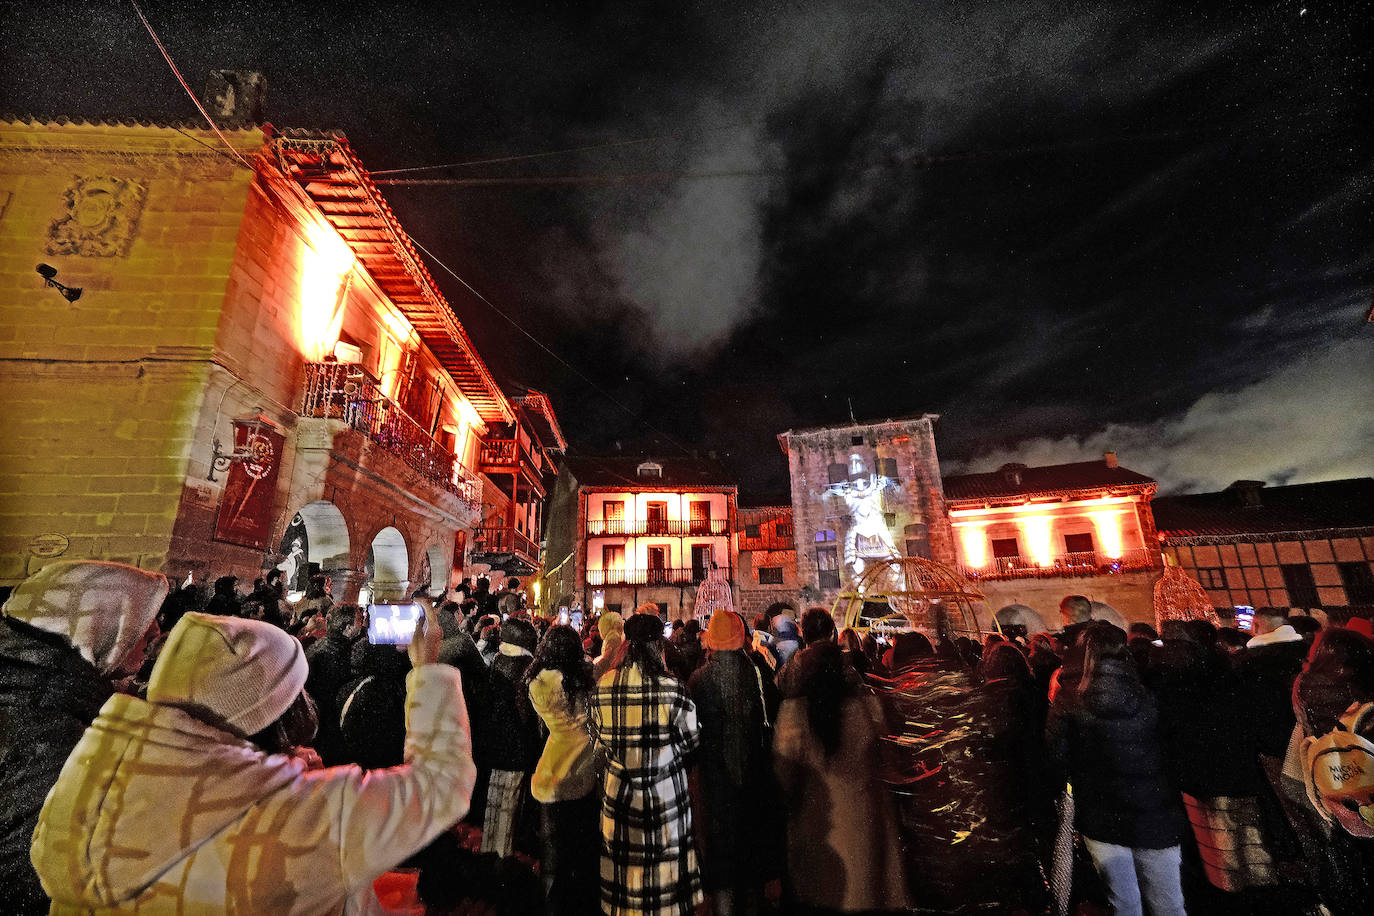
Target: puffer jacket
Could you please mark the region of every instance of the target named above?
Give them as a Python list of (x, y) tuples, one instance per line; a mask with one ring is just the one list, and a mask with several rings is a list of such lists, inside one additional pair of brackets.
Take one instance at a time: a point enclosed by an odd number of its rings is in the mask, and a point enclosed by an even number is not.
[(365, 773), (354, 765), (310, 771), (292, 757), (264, 754), (253, 745), (173, 707), (122, 696), (111, 697), (72, 753), (43, 809), (33, 841), (32, 860), (57, 913), (176, 913), (203, 912), (302, 914), (375, 912), (371, 881), (429, 843), (466, 812), (475, 777), (459, 674), (445, 665), (425, 665), (408, 675), (406, 765)]
[(1062, 688), (1050, 709), (1046, 730), (1046, 748), (1050, 759), (1071, 782), (1074, 797), (1076, 825), (1082, 834), (1097, 841), (1135, 848), (1158, 849), (1178, 845), (1184, 823), (1179, 794), (1168, 781), (1159, 734), (1159, 721), (1155, 701), (1136, 677), (1131, 659), (1104, 659), (1088, 691), (1081, 697), (1076, 689)]
[(800, 649), (801, 645), (797, 624), (789, 617), (781, 615), (774, 620), (772, 626), (774, 637), (771, 648), (778, 660), (779, 668), (787, 664), (795, 653)]
[(556, 669), (545, 669), (530, 680), (529, 697), (532, 707), (547, 728), (549, 733), (531, 780), (531, 794), (537, 802), (550, 803), (584, 798), (596, 788), (598, 775), (593, 746), (587, 724), (587, 709), (570, 710), (563, 686), (563, 674)]
[(37, 629), (23, 621), (0, 617), (0, 885), (3, 889), (4, 912), (15, 914), (48, 913), (49, 901), (29, 860), (30, 841), (48, 790), (54, 785), (69, 755), (112, 692), (110, 683), (63, 637)]

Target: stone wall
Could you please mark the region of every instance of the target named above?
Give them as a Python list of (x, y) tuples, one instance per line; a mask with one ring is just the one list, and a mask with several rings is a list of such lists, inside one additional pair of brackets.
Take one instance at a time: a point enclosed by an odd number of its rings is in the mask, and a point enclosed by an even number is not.
[[(252, 173), (197, 142), (219, 143), (212, 133), (114, 125), (0, 123), (0, 383), (6, 387), (0, 415), (6, 434), (0, 442), (0, 583), (14, 583), (54, 558), (99, 558), (164, 568), (177, 507), (194, 447), (192, 432), (207, 386), (219, 315)], [(39, 262), (58, 269), (57, 281), (84, 290), (80, 299), (69, 304), (34, 271)], [(233, 144), (250, 149), (262, 141), (259, 131), (229, 132)]]
[[(946, 514), (933, 433), (933, 417), (927, 417), (788, 432), (780, 436), (788, 456), (795, 532), (797, 580), (802, 589), (815, 589), (826, 607), (840, 591), (855, 587), (857, 578), (845, 555), (852, 548), (851, 529), (855, 527), (851, 506), (830, 487), (831, 466), (845, 465), (846, 474), (855, 463), (863, 470), (854, 476), (875, 476), (881, 462), (895, 462), (896, 475), (881, 496), (881, 509), (891, 517), (881, 520), (899, 555), (906, 556), (910, 547), (947, 566), (955, 562), (952, 531)], [(839, 564), (840, 588), (820, 588), (816, 548), (834, 546)], [(925, 542), (908, 544), (908, 526), (924, 526)], [(817, 534), (826, 531), (834, 532), (833, 542), (817, 542)]]
[(1009, 605), (1024, 605), (1038, 612), (1051, 628), (1057, 630), (1060, 624), (1059, 603), (1067, 595), (1079, 594), (1114, 608), (1129, 622), (1143, 622), (1154, 625), (1153, 586), (1163, 573), (1159, 570), (1086, 577), (1069, 577), (984, 580), (972, 584), (974, 588), (984, 594), (988, 609), (994, 614), (1000, 609)]

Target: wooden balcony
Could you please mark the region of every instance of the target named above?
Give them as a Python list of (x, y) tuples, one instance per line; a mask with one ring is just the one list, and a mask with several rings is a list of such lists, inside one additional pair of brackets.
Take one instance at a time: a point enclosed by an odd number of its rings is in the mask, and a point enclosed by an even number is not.
[[(586, 586), (591, 587), (625, 585), (652, 586), (692, 586), (704, 581), (709, 571), (707, 567), (590, 570), (586, 570)], [(733, 569), (723, 567), (719, 570), (724, 573), (727, 581), (733, 582)]]
[(739, 548), (740, 552), (751, 551), (793, 551), (797, 548), (795, 542), (789, 531), (788, 536), (784, 537), (780, 535), (761, 535), (757, 537), (752, 537), (741, 535), (739, 541)]
[(1034, 558), (1021, 556), (993, 558), (981, 566), (959, 565), (959, 572), (970, 581), (1039, 578), (1089, 577), (1152, 569), (1159, 565), (1157, 552), (1140, 549), (1123, 551), (1121, 557), (1113, 558), (1097, 552), (1066, 553), (1052, 557), (1046, 565), (1040, 565)]
[(587, 537), (662, 536), (680, 537), (689, 536), (725, 536), (730, 533), (726, 519), (671, 520), (665, 519), (589, 519), (587, 525)]
[(527, 535), (510, 526), (496, 525), (485, 525), (475, 529), (473, 541), (473, 562), (489, 562), (493, 558), (507, 556), (520, 560), (532, 567), (538, 567), (540, 560), (540, 551), (539, 544)]
[(480, 484), (476, 476), (459, 462), (456, 457), (397, 405), (388, 398), (355, 366), (337, 363), (307, 363), (301, 417), (339, 420), (397, 456), (428, 480), (458, 495), (474, 509), (480, 506)]
[(479, 451), (479, 470), (486, 475), (510, 475), (520, 481), (522, 487), (526, 487), (541, 499), (546, 495), (542, 477), (551, 470), (540, 454), (522, 446), (518, 440), (513, 438), (482, 439)]

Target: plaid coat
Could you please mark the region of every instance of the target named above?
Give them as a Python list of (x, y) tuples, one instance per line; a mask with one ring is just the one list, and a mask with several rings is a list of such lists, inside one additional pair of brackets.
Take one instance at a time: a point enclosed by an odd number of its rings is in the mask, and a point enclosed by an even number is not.
[(611, 916), (638, 916), (642, 914), (690, 914), (703, 897), (693, 838), (687, 767), (700, 739), (695, 706), (679, 681), (665, 675), (656, 682), (646, 682), (637, 664), (609, 672), (599, 680), (588, 723), (594, 740), (605, 756), (601, 820), (602, 840), (601, 895), (603, 911)]

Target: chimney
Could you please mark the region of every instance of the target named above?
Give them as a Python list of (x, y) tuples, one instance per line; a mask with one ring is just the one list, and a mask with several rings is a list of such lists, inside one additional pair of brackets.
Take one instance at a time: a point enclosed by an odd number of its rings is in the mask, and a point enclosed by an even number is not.
[(1118, 462), (1117, 453), (1114, 451), (1105, 451), (1103, 456), (1105, 465), (1108, 468), (1114, 469), (1118, 467)]
[(1264, 481), (1248, 480), (1236, 480), (1226, 490), (1235, 491), (1242, 506), (1248, 508), (1257, 508), (1262, 506), (1261, 490), (1265, 485)]
[(267, 86), (266, 80), (262, 73), (254, 71), (224, 70), (212, 70), (207, 80), (203, 101), (207, 110), (218, 126), (227, 129), (242, 129), (266, 123), (266, 112), (265, 105)]

